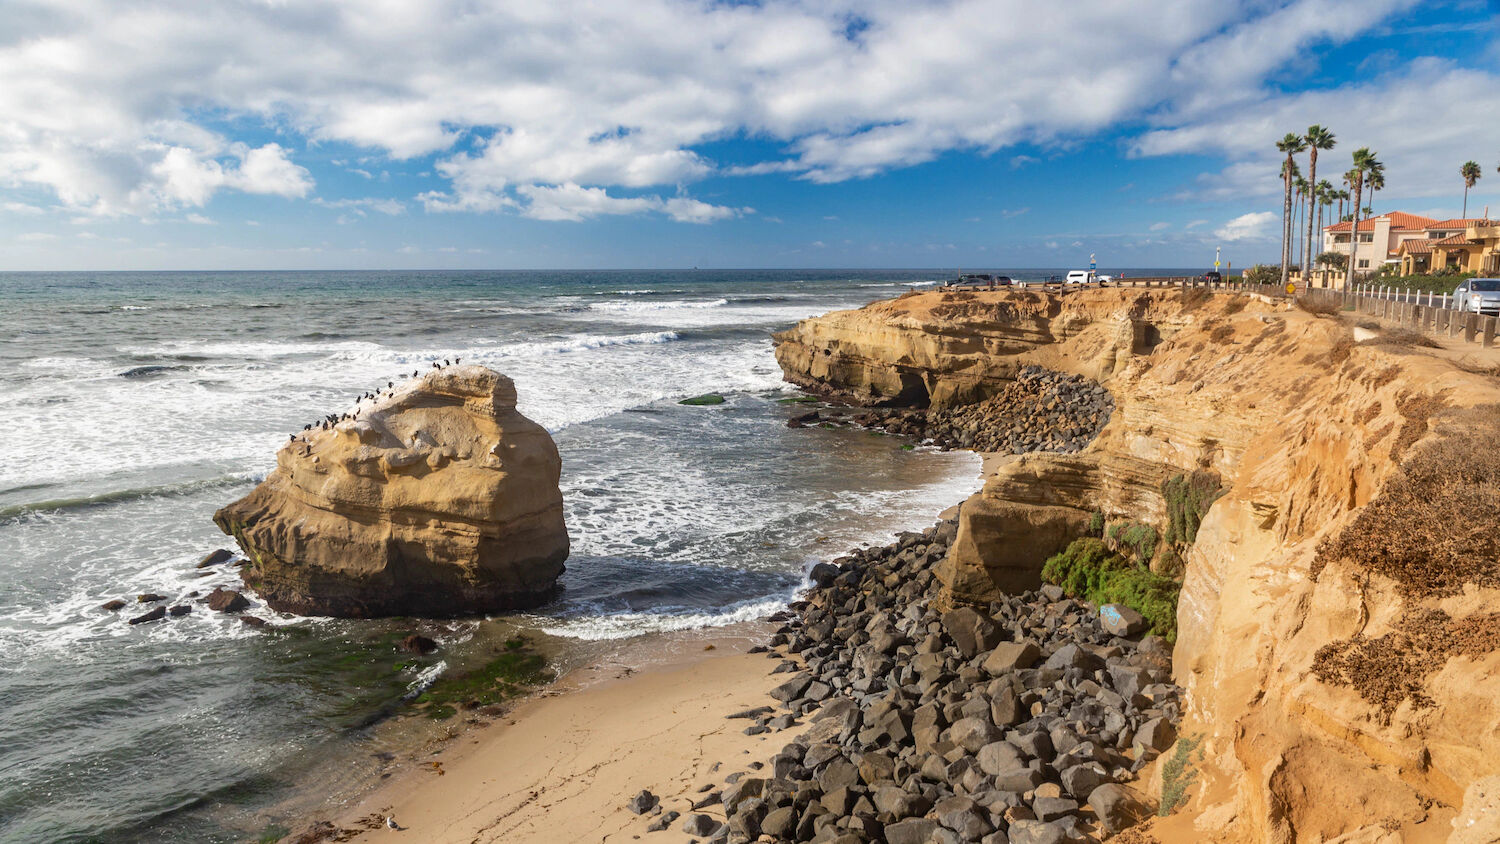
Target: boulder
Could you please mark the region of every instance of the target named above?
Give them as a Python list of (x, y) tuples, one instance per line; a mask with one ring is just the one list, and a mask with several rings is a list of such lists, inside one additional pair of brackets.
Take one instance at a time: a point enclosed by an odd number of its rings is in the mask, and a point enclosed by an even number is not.
[(126, 606), (126, 601), (119, 599), (113, 599), (101, 605), (101, 609), (112, 612), (117, 611)]
[(553, 597), (569, 549), (559, 487), (560, 457), (548, 432), (516, 410), (515, 384), (507, 377), (480, 366), (452, 366), (403, 383), (393, 394), (360, 405), (357, 417), (301, 434), (278, 451), (276, 469), (249, 495), (219, 510), (213, 518), (223, 532), (233, 535), (250, 560), (240, 574), (274, 609), (302, 614), (353, 617), (404, 615), (447, 617), (530, 607)]
[(233, 558), (233, 552), (227, 549), (218, 549), (203, 557), (195, 567), (200, 569), (221, 564)]
[(626, 808), (634, 814), (640, 815), (650, 811), (658, 805), (659, 799), (648, 790), (642, 790), (627, 802)]
[(979, 653), (991, 650), (1001, 641), (1001, 631), (991, 618), (968, 607), (961, 607), (945, 613), (942, 617), (942, 625), (945, 632), (958, 648), (964, 659), (971, 659)]
[(170, 606), (167, 611), (168, 615), (172, 617), (179, 617), (187, 614), (191, 612), (191, 606), (186, 604)]
[(162, 595), (154, 593), (144, 593), (137, 595), (137, 603), (152, 603), (166, 600), (166, 597)]
[(134, 625), (159, 620), (165, 617), (167, 611), (166, 607), (158, 606), (142, 615), (129, 619), (129, 624)]
[(938, 823), (933, 820), (922, 818), (910, 818), (885, 825), (884, 830), (885, 841), (889, 844), (926, 844), (938, 827)]
[(249, 608), (249, 602), (242, 594), (237, 591), (216, 588), (205, 600), (210, 609), (218, 612), (237, 613)]
[(690, 836), (703, 837), (710, 837), (719, 830), (722, 824), (709, 816), (702, 814), (694, 814), (684, 821), (680, 828), (682, 832)]
[(1094, 789), (1088, 798), (1088, 804), (1098, 818), (1101, 826), (1112, 835), (1149, 818), (1154, 813), (1155, 807), (1146, 795), (1131, 787), (1114, 783), (1107, 783)]
[(1124, 637), (1134, 636), (1146, 629), (1147, 623), (1143, 616), (1138, 612), (1123, 604), (1113, 603), (1104, 605), (1099, 608), (1100, 623), (1106, 631), (1115, 636)]
[(1013, 670), (1026, 669), (1032, 667), (1041, 656), (1041, 651), (1035, 643), (1028, 641), (1002, 643), (997, 645), (983, 663), (983, 669), (995, 677)]

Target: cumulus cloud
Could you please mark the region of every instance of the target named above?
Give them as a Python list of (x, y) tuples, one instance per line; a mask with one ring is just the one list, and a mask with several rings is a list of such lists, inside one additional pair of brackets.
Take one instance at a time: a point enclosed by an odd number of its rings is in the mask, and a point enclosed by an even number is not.
[[(1185, 196), (1213, 199), (1281, 194), (1279, 173), (1281, 157), (1273, 144), (1288, 132), (1297, 132), (1316, 122), (1332, 129), (1337, 137), (1337, 147), (1319, 154), (1319, 176), (1336, 184), (1348, 165), (1352, 149), (1369, 146), (1386, 165), (1386, 195), (1408, 197), (1447, 195), (1457, 198), (1457, 164), (1485, 153), (1475, 145), (1479, 128), (1500, 125), (1500, 100), (1465, 97), (1459, 92), (1500, 89), (1500, 73), (1459, 66), (1446, 61), (1425, 59), (1390, 74), (1336, 89), (1316, 89), (1283, 96), (1267, 96), (1255, 102), (1220, 109), (1203, 107), (1179, 125), (1170, 125), (1144, 133), (1131, 144), (1138, 155), (1219, 154), (1233, 162), (1218, 172), (1204, 174)], [(1422, 114), (1421, 131), (1412, 131), (1412, 114)]]
[[(297, 140), (357, 146), (359, 163), (427, 158), (446, 185), (415, 197), (427, 211), (517, 211), (544, 219), (568, 220), (623, 213), (657, 213), (692, 223), (744, 213), (684, 196), (680, 187), (714, 174), (746, 177), (777, 173), (821, 183), (863, 178), (959, 151), (991, 154), (1019, 142), (1056, 149), (1128, 120), (1144, 120), (1158, 129), (1135, 148), (1142, 155), (1233, 146), (1233, 139), (1207, 124), (1223, 118), (1256, 139), (1285, 123), (1270, 107), (1266, 78), (1316, 44), (1346, 40), (1415, 0), (1176, 0), (1167, 12), (1141, 3), (1083, 0), (1047, 10), (1021, 0), (767, 0), (757, 4), (645, 0), (611, 3), (463, 0), (273, 3), (77, 0), (14, 0), (0, 63), (0, 185), (47, 189), (67, 208), (101, 214), (142, 214), (202, 206), (221, 190), (306, 198), (314, 181), (290, 152)], [(767, 140), (770, 160), (720, 167), (703, 149), (736, 136)], [(275, 132), (279, 142), (249, 144), (225, 126)], [(626, 195), (655, 187), (674, 198)], [(347, 168), (368, 179), (376, 167)], [(1484, 99), (1456, 96), (1465, 109)], [(1037, 160), (1016, 154), (1013, 167)]]
[(1229, 221), (1214, 232), (1219, 239), (1229, 242), (1268, 239), (1279, 232), (1272, 232), (1280, 219), (1278, 214), (1268, 211), (1244, 213)]

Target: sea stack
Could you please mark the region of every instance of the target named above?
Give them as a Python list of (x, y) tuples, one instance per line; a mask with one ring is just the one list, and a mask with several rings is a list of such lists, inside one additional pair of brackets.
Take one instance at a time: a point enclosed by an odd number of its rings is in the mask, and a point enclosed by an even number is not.
[(447, 617), (536, 606), (553, 596), (569, 547), (559, 486), (560, 456), (547, 430), (516, 411), (516, 390), (510, 377), (473, 365), (436, 369), (362, 408), (358, 418), (302, 433), (278, 451), (276, 469), (247, 496), (217, 511), (214, 522), (235, 538), (251, 561), (241, 570), (245, 582), (273, 608), (298, 614), (349, 617), (404, 615)]

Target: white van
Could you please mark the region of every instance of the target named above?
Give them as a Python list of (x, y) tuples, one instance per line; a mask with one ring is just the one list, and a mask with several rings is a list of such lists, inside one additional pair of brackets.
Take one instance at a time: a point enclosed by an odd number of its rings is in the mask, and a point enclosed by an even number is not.
[(1086, 284), (1093, 281), (1093, 271), (1074, 270), (1068, 272), (1065, 281), (1068, 284)]

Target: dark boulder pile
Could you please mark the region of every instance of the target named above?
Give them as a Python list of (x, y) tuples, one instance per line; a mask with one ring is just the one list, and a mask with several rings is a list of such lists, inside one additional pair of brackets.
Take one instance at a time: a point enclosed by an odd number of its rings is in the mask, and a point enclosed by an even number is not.
[(792, 730), (802, 733), (763, 767), (731, 774), (723, 787), (693, 809), (721, 801), (723, 822), (697, 813), (681, 829), (714, 841), (885, 842), (892, 844), (979, 841), (985, 844), (1096, 841), (1152, 814), (1155, 804), (1125, 781), (1175, 741), (1181, 690), (1170, 682), (1170, 650), (1163, 640), (1122, 638), (1105, 631), (1096, 609), (1050, 586), (977, 608), (937, 609), (935, 569), (956, 534), (955, 522), (942, 522), (925, 532), (903, 534), (889, 547), (859, 550), (834, 562), (838, 573), (823, 569), (807, 600), (793, 605), (768, 649), (788, 678), (771, 693), (782, 709), (758, 708), (733, 715), (752, 722), (746, 733)]
[[(1081, 376), (1068, 375), (1035, 366), (1027, 366), (997, 394), (981, 402), (949, 410), (927, 412), (925, 418), (912, 415), (887, 428), (893, 432), (919, 434), (946, 448), (963, 448), (986, 452), (1025, 453), (1041, 451), (1067, 453), (1079, 452), (1103, 429), (1114, 409), (1114, 399), (1105, 387)], [(902, 429), (920, 421), (921, 430), (908, 432)]]
[(967, 449), (984, 452), (1013, 453), (1047, 452), (1078, 453), (1107, 425), (1116, 403), (1107, 388), (1082, 376), (1070, 375), (1035, 366), (1026, 366), (996, 394), (983, 401), (951, 409), (929, 410), (906, 408), (851, 408), (832, 406), (797, 415), (788, 420), (788, 427), (852, 425), (931, 442), (945, 449)]

